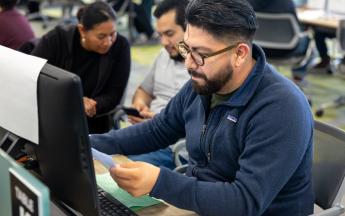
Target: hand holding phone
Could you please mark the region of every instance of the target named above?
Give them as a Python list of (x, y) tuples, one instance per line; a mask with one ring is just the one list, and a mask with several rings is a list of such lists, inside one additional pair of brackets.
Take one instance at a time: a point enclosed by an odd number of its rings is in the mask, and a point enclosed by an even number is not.
[(138, 110), (134, 108), (130, 107), (124, 107), (122, 108), (124, 112), (128, 115), (134, 116), (139, 118), (143, 118), (140, 114)]

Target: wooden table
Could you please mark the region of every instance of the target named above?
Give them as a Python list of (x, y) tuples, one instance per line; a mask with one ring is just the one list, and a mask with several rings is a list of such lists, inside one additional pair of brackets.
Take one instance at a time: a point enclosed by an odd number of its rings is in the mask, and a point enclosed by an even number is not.
[[(197, 214), (193, 212), (177, 208), (171, 205), (166, 203), (161, 203), (163, 204), (160, 204), (145, 208), (138, 211), (137, 214), (141, 216), (197, 216)], [(108, 172), (98, 161), (94, 161), (95, 169), (96, 174), (100, 174)], [(114, 161), (119, 164), (130, 161), (127, 157), (120, 155), (114, 155), (113, 158)]]
[(298, 8), (297, 11), (297, 15), (300, 22), (305, 24), (314, 26), (327, 28), (332, 29), (337, 29), (339, 24), (340, 19), (345, 19), (345, 14), (326, 13), (324, 10), (318, 9), (312, 9), (304, 7), (305, 8)]

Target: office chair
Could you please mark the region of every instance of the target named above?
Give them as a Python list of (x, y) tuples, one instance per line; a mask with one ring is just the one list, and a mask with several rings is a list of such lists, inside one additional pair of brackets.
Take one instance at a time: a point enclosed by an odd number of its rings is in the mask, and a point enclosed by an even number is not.
[[(267, 55), (267, 61), (275, 65), (286, 65), (298, 64), (302, 65), (309, 59), (312, 53), (312, 48), (311, 43), (309, 43), (309, 33), (306, 31), (301, 33), (300, 27), (296, 18), (292, 14), (284, 13), (275, 14), (273, 13), (261, 13), (257, 12), (256, 14), (259, 26), (257, 30), (254, 38), (254, 42), (260, 46), (265, 50), (270, 51), (282, 51), (283, 54), (275, 56), (271, 55)], [(299, 46), (303, 39), (308, 41), (303, 52), (299, 53), (294, 53), (295, 49)]]
[[(308, 31), (301, 32), (299, 24), (296, 18), (293, 14), (285, 13), (261, 13), (257, 12), (256, 14), (259, 27), (256, 32), (254, 38), (254, 43), (262, 47), (266, 55), (267, 61), (273, 65), (278, 66), (285, 66), (299, 68), (298, 70), (294, 70), (292, 74), (296, 85), (303, 91), (304, 85), (305, 82), (301, 82), (306, 74), (306, 68), (312, 58), (313, 50), (313, 44), (310, 39)], [(311, 99), (307, 96), (309, 104), (312, 105)]]
[(132, 0), (122, 0), (122, 3), (121, 0), (110, 0), (106, 1), (114, 8), (114, 6), (120, 3), (121, 3), (118, 10), (116, 10), (117, 17), (122, 17), (126, 15), (127, 12), (128, 18), (128, 24), (127, 29), (128, 27), (128, 39), (131, 44), (134, 40), (134, 35), (133, 31), (134, 25), (134, 19), (136, 15), (134, 7), (134, 2), (133, 4)]
[[(319, 117), (321, 117), (324, 115), (325, 111), (325, 109), (329, 108), (338, 107), (345, 105), (345, 95), (340, 95), (342, 96), (338, 96), (335, 100), (321, 104), (319, 108), (315, 111), (315, 115)], [(337, 31), (337, 35), (340, 51), (341, 49), (342, 53), (345, 53), (345, 20), (341, 20), (340, 22), (339, 20), (339, 25)], [(342, 73), (344, 76), (345, 72), (345, 61), (344, 63), (345, 58), (345, 57), (344, 57), (337, 67), (337, 73), (341, 75)]]
[(175, 172), (184, 173), (185, 173), (188, 167), (188, 153), (186, 149), (186, 140), (184, 139), (179, 141), (174, 145), (174, 146), (172, 150), (174, 159), (174, 162), (176, 167), (174, 170)]
[(21, 45), (18, 49), (18, 51), (22, 52), (26, 54), (31, 54), (31, 53), (38, 44), (40, 40), (40, 38), (35, 38), (33, 39), (32, 39), (28, 41)]
[(39, 11), (34, 13), (30, 14), (27, 15), (28, 20), (33, 20), (38, 18), (42, 20), (42, 26), (44, 29), (48, 27), (50, 23), (50, 19), (49, 16), (45, 15), (43, 11), (49, 8), (56, 7), (60, 7), (62, 11), (62, 17), (61, 17), (59, 22), (62, 23), (73, 22), (73, 17), (72, 13), (74, 6), (78, 6), (86, 4), (81, 0), (39, 0)]
[(344, 178), (345, 180), (345, 132), (342, 130), (319, 121), (315, 121), (314, 134), (314, 154), (312, 171), (313, 177), (313, 188), (315, 195), (315, 204), (316, 204), (323, 209), (321, 212), (313, 214), (313, 216), (335, 216), (340, 215), (345, 212), (344, 206), (340, 204), (344, 195), (345, 187)]

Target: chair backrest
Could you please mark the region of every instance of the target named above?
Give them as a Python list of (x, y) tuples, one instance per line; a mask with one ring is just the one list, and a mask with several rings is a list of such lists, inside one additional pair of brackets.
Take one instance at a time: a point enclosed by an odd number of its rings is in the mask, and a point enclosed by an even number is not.
[(340, 203), (344, 193), (345, 186), (344, 182), (345, 172), (345, 132), (340, 129), (318, 121), (315, 121), (314, 134), (314, 155), (312, 172), (313, 174), (313, 186), (315, 194), (315, 203), (323, 209), (328, 209)]
[(337, 31), (338, 43), (339, 41), (340, 49), (343, 51), (345, 51), (345, 20), (341, 20), (340, 19), (339, 24)]
[(38, 44), (40, 40), (40, 38), (34, 38), (30, 40), (21, 45), (18, 49), (18, 51), (22, 52), (26, 54), (31, 54), (31, 53), (35, 48)]
[(254, 38), (254, 42), (259, 45), (263, 48), (274, 49), (292, 49), (296, 47), (299, 41), (300, 29), (299, 25), (296, 18), (293, 14), (281, 13), (277, 14), (269, 13), (261, 13), (257, 12), (256, 14), (259, 27), (257, 30)]
[[(120, 6), (118, 8), (116, 12), (117, 13), (117, 17), (121, 17), (125, 15), (125, 14), (129, 8), (131, 1), (132, 0), (124, 0)], [(119, 2), (117, 1), (119, 0), (107, 0), (107, 1), (112, 7)]]

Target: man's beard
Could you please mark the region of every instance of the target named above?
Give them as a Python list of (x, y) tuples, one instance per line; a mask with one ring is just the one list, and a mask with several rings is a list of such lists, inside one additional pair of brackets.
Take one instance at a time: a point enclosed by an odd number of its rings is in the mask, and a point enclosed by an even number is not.
[(174, 56), (170, 55), (170, 58), (174, 60), (174, 61), (183, 62), (184, 62), (185, 59), (179, 54), (181, 53), (178, 53), (178, 54)]
[(233, 70), (231, 69), (230, 69), (224, 73), (219, 74), (218, 76), (211, 80), (207, 78), (205, 74), (196, 72), (197, 71), (189, 70), (188, 71), (191, 76), (203, 79), (206, 83), (202, 86), (197, 83), (197, 81), (192, 80), (192, 86), (195, 92), (196, 92), (201, 95), (210, 95), (214, 93), (217, 93), (226, 83), (232, 79)]

